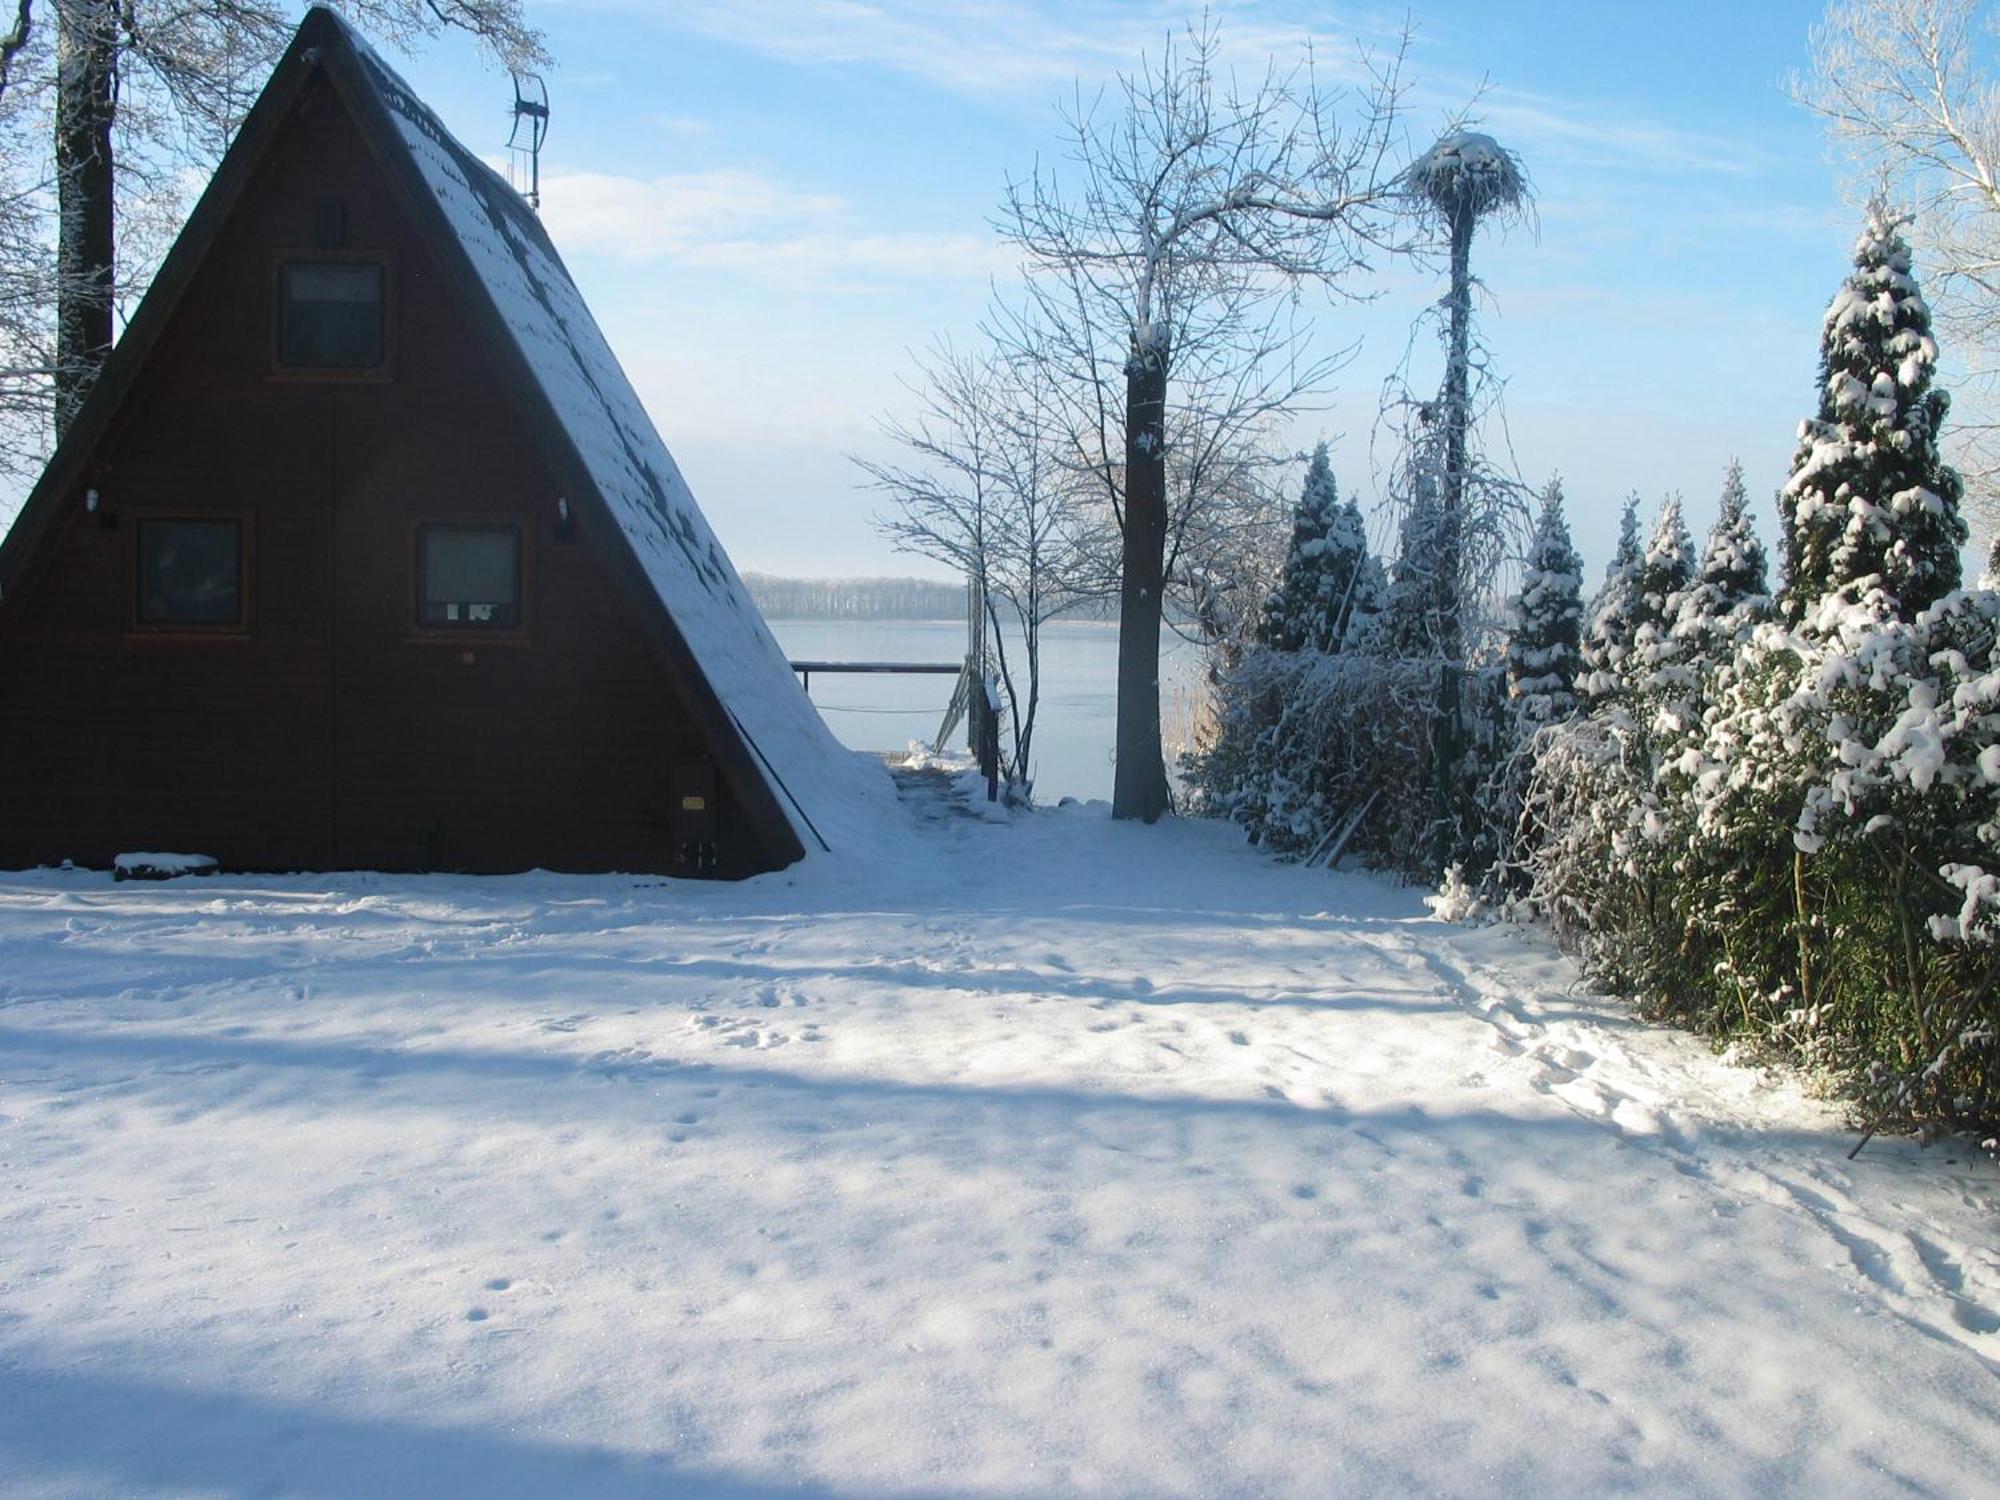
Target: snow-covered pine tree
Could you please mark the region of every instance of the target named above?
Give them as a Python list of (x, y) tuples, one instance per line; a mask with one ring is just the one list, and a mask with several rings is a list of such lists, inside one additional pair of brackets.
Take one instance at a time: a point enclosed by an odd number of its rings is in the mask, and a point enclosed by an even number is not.
[(1637, 674), (1627, 672), (1628, 685), (1650, 693), (1682, 697), (1696, 685), (1686, 646), (1673, 638), (1672, 628), (1684, 597), (1695, 580), (1695, 556), (1678, 495), (1670, 495), (1664, 500), (1636, 576), (1637, 606), (1634, 618), (1633, 651)]
[(1560, 480), (1552, 478), (1543, 490), (1535, 533), (1525, 560), (1520, 590), (1509, 602), (1507, 660), (1508, 694), (1523, 730), (1569, 718), (1577, 709), (1576, 681), (1579, 673), (1583, 609), (1581, 600), (1582, 562), (1572, 543), (1564, 514)]
[(1772, 605), (1768, 592), (1766, 554), (1748, 511), (1748, 498), (1740, 462), (1732, 459), (1726, 473), (1717, 521), (1709, 533), (1696, 579), (1681, 599), (1671, 628), (1677, 641), (1683, 642), (1692, 660), (1716, 663), (1727, 656), (1755, 625), (1770, 615)]
[(1946, 392), (1933, 386), (1937, 354), (1928, 307), (1911, 272), (1911, 254), (1901, 232), (1908, 219), (1872, 202), (1854, 252), (1854, 269), (1829, 307), (1823, 323), (1819, 415), (1803, 423), (1792, 473), (1780, 493), (1785, 571), (1781, 607), (1788, 622), (1803, 622), (1822, 599), (1871, 577), (1896, 600), (1899, 616), (1908, 620), (1959, 586), (1966, 527), (1959, 513), (1961, 478), (1941, 459), (1937, 440), (1950, 403)]
[(1313, 453), (1295, 512), (1291, 539), (1278, 589), (1265, 601), (1256, 632), (1257, 643), (1272, 650), (1337, 652), (1349, 639), (1353, 623), (1381, 608), (1381, 570), (1368, 553), (1365, 525), (1356, 504), (1340, 500), (1324, 442)]
[(1624, 685), (1622, 675), (1633, 644), (1639, 609), (1639, 573), (1642, 560), (1637, 515), (1639, 500), (1635, 493), (1625, 502), (1617, 548), (1607, 570), (1605, 581), (1592, 603), (1580, 648), (1583, 670), (1577, 685), (1585, 706), (1592, 706), (1619, 693)]
[(1414, 466), (1409, 498), (1399, 527), (1397, 556), (1392, 564), (1376, 640), (1377, 649), (1387, 656), (1408, 661), (1435, 658), (1443, 647), (1447, 630), (1440, 616), (1441, 591), (1438, 574), (1441, 559), (1439, 536), (1444, 523), (1435, 472), (1429, 465)]
[(1637, 619), (1642, 626), (1665, 623), (1676, 600), (1692, 583), (1695, 573), (1695, 556), (1678, 495), (1670, 495), (1664, 500), (1639, 568)]
[(1390, 586), (1387, 572), (1381, 560), (1365, 548), (1365, 523), (1355, 502), (1350, 498), (1344, 506), (1356, 533), (1364, 538), (1362, 555), (1344, 625), (1342, 645), (1350, 649), (1364, 649), (1379, 637), (1380, 621), (1386, 608)]

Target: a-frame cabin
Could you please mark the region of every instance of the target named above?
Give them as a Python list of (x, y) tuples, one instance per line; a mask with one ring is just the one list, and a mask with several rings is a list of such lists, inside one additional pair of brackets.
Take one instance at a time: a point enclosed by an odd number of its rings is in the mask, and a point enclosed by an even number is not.
[(204, 853), (236, 869), (576, 870), (744, 875), (792, 863), (886, 789), (886, 777), (838, 747), (797, 684), (533, 213), (330, 11), (307, 16), (0, 552), (0, 868), (71, 860), (98, 867), (131, 850)]

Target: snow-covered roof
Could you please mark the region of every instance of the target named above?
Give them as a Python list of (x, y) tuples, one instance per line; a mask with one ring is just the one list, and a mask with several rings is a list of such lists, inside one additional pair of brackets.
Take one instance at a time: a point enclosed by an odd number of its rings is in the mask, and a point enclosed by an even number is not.
[(400, 77), (338, 17), (316, 10), (307, 24), (332, 25), (349, 46), (453, 238), (522, 357), (525, 369), (679, 633), (764, 774), (772, 779), (804, 849), (838, 846), (894, 793), (883, 770), (840, 746), (806, 696), (537, 217), (509, 184), (461, 145)]

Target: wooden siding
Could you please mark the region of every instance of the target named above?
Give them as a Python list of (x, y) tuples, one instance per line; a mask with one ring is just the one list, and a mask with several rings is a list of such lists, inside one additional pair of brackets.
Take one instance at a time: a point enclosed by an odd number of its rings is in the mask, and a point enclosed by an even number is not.
[[(0, 711), (7, 725), (0, 771), (0, 867), (72, 860), (98, 866), (133, 848), (208, 853), (234, 868), (679, 870), (666, 833), (673, 759), (707, 752), (671, 687), (663, 647), (583, 527), (558, 540), (555, 487), (529, 443), (527, 426), (447, 296), (438, 266), (401, 216), (338, 98), (324, 84), (308, 87), (200, 268), (0, 616)], [(343, 203), (346, 253), (381, 253), (392, 278), (389, 378), (311, 377), (273, 371), (274, 268), (286, 251), (312, 255), (317, 208), (328, 197)], [(193, 514), (246, 517), (248, 623), (244, 632), (135, 632), (131, 627), (136, 518)], [(518, 523), (524, 543), (524, 627), (515, 637), (439, 636), (416, 626), (413, 529), (424, 521)], [(740, 875), (771, 866), (724, 788), (718, 874)], [(84, 512), (86, 488), (96, 488), (115, 528)]]

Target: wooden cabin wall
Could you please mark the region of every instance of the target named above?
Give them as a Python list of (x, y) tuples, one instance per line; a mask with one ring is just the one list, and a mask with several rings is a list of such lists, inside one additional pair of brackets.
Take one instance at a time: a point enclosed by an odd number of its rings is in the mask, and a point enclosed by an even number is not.
[[(666, 834), (672, 760), (705, 749), (673, 693), (647, 619), (617, 586), (586, 525), (557, 538), (557, 490), (530, 449), (520, 412), (447, 294), (437, 263), (403, 220), (339, 100), (323, 85), (308, 90), (200, 270), (14, 597), (0, 603), (0, 867), (73, 860), (95, 866), (136, 849), (212, 854), (229, 867), (682, 872)], [(389, 378), (274, 376), (275, 265), (280, 252), (313, 250), (316, 215), (328, 198), (343, 205), (347, 252), (383, 252), (390, 267)], [(242, 634), (149, 633), (132, 628), (136, 521), (147, 516), (241, 515), (247, 519), (249, 625)], [(518, 521), (523, 529), (525, 627), (518, 638), (444, 638), (416, 628), (415, 526), (422, 521)], [(771, 867), (725, 788), (720, 875)], [(114, 527), (84, 512), (83, 489), (95, 488)]]

